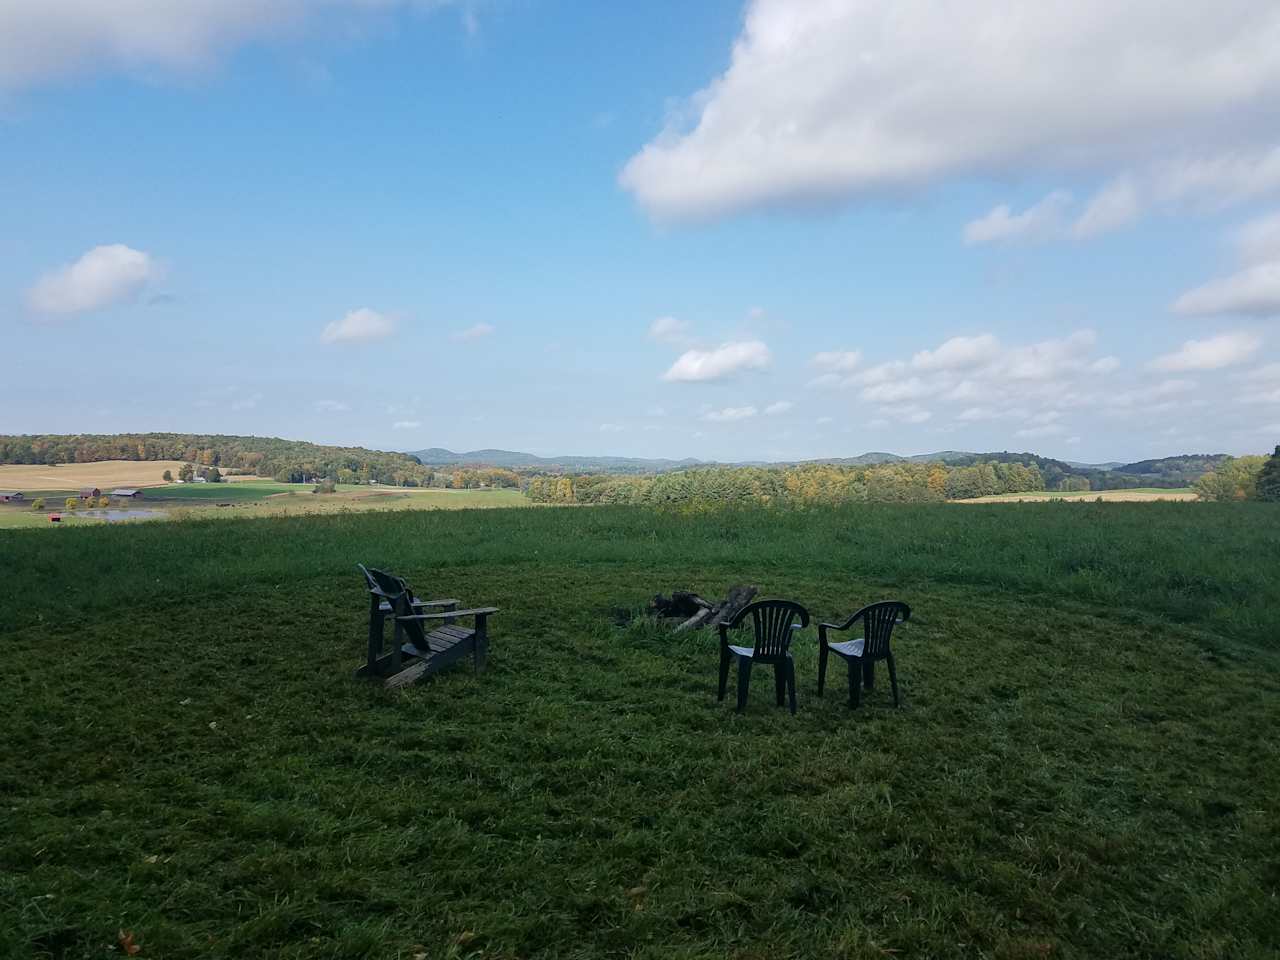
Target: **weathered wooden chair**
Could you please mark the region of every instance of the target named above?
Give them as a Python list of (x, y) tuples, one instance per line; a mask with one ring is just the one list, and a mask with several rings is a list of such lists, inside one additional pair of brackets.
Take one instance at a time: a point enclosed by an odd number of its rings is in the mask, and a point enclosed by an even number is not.
[[(818, 696), (823, 695), (829, 653), (834, 653), (847, 661), (850, 704), (853, 708), (861, 705), (861, 688), (874, 688), (874, 665), (877, 660), (887, 661), (895, 708), (900, 705), (895, 661), (890, 645), (890, 639), (894, 626), (909, 619), (912, 612), (907, 604), (897, 601), (883, 601), (863, 607), (841, 624), (819, 623)], [(846, 631), (861, 619), (864, 637), (842, 642), (829, 642), (828, 631)]]
[[(365, 578), (369, 591), (370, 602), (368, 632), (368, 652), (367, 665), (373, 664), (382, 653), (385, 633), (385, 619), (394, 612), (394, 600), (407, 589), (405, 582), (400, 578), (380, 570), (357, 564)], [(448, 610), (456, 608), (460, 603), (458, 599), (422, 600), (411, 596), (411, 604), (415, 612), (422, 609), (435, 608)], [(358, 675), (364, 675), (368, 670), (357, 671)]]
[[(789, 697), (790, 712), (794, 715), (797, 709), (794, 662), (789, 648), (794, 631), (808, 626), (810, 618), (806, 609), (797, 603), (783, 600), (762, 600), (744, 606), (730, 621), (719, 622), (720, 647), (719, 700), (723, 702), (726, 693), (730, 662), (736, 658), (738, 675), (737, 708), (739, 713), (746, 707), (752, 666), (758, 662), (774, 666), (776, 703), (781, 707)], [(748, 615), (752, 620), (754, 631), (754, 647), (730, 645), (728, 631), (737, 628)]]
[[(458, 600), (423, 601), (416, 598), (404, 580), (381, 571), (365, 570), (372, 596), (377, 603), (377, 629), (374, 631), (374, 611), (371, 604), (371, 623), (367, 662), (356, 671), (357, 676), (385, 676), (384, 685), (390, 688), (406, 686), (471, 653), (476, 671), (484, 670), (488, 647), (487, 616), (499, 610), (493, 607), (458, 610)], [(396, 622), (391, 650), (384, 654), (382, 622), (388, 612), (381, 606), (386, 603)], [(475, 628), (462, 627), (454, 623), (457, 617), (474, 617)], [(429, 631), (427, 626), (437, 621), (439, 625)]]

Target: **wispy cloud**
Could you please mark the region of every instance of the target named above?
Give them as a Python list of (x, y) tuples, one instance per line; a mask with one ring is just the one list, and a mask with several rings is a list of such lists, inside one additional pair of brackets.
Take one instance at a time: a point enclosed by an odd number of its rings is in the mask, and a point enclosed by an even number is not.
[(339, 320), (330, 322), (321, 333), (321, 341), (325, 344), (370, 342), (387, 338), (394, 334), (397, 325), (393, 319), (370, 308), (365, 307), (349, 312)]
[(662, 378), (674, 382), (702, 382), (723, 379), (744, 371), (768, 368), (771, 358), (767, 345), (760, 341), (729, 342), (717, 348), (709, 350), (692, 349), (681, 355)]
[(487, 323), (481, 322), (463, 330), (455, 332), (452, 336), (453, 340), (459, 342), (467, 342), (472, 341), (490, 336), (495, 333), (495, 327)]
[(718, 410), (713, 410), (704, 414), (701, 418), (709, 422), (734, 422), (754, 418), (758, 412), (755, 406), (744, 406), (742, 407), (729, 407)]
[(1170, 372), (1198, 370), (1215, 370), (1245, 362), (1261, 347), (1261, 338), (1249, 332), (1240, 331), (1220, 335), (1202, 340), (1187, 340), (1177, 351), (1157, 357), (1149, 365), (1151, 369)]

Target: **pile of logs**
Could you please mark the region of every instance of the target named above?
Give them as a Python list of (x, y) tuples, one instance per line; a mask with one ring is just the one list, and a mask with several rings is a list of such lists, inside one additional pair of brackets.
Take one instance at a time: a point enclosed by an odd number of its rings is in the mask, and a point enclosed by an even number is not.
[(659, 594), (650, 603), (649, 610), (653, 615), (664, 618), (677, 618), (682, 621), (674, 628), (677, 633), (700, 628), (708, 624), (714, 624), (724, 620), (730, 620), (758, 594), (758, 588), (753, 586), (736, 585), (730, 588), (725, 599), (717, 602), (708, 601), (693, 592), (675, 591), (669, 598)]

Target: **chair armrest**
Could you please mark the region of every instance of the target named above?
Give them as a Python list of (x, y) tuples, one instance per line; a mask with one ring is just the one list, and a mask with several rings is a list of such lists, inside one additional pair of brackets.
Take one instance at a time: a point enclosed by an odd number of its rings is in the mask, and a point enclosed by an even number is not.
[(423, 600), (416, 599), (412, 601), (412, 606), (417, 607), (435, 607), (454, 606), (458, 605), (461, 601), (457, 599)]
[(461, 616), (485, 616), (498, 612), (500, 608), (490, 607), (486, 607), (434, 613), (427, 613), (408, 615), (399, 615), (395, 618), (399, 621), (414, 620), (426, 620), (449, 619)]

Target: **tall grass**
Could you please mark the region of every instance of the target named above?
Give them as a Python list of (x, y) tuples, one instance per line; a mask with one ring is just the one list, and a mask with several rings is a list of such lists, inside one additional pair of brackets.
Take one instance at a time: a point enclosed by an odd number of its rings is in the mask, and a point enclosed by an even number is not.
[(139, 602), (176, 604), (195, 597), (278, 590), (310, 579), (352, 575), (356, 561), (412, 569), (541, 564), (573, 569), (604, 565), (701, 571), (726, 579), (753, 579), (768, 591), (770, 572), (802, 569), (879, 584), (890, 594), (895, 588), (947, 584), (1153, 614), (1261, 645), (1280, 641), (1280, 512), (1261, 504), (1026, 504), (974, 508), (943, 505), (865, 505), (840, 509), (655, 509), (618, 507), (440, 512), (344, 513), (321, 517), (242, 520), (195, 520), (163, 525), (11, 532), (0, 535), (0, 568), (9, 572), (9, 589), (0, 594), (0, 627), (11, 628), (49, 618), (86, 617)]

